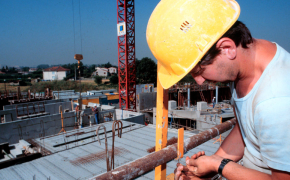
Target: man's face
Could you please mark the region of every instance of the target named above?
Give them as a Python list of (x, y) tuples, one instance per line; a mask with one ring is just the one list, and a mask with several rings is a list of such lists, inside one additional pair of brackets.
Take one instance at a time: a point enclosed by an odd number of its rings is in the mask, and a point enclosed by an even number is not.
[(197, 84), (201, 85), (205, 81), (216, 83), (217, 82), (227, 82), (234, 81), (236, 76), (234, 75), (236, 74), (234, 70), (233, 64), (228, 60), (223, 57), (223, 55), (218, 55), (214, 60), (212, 64), (208, 65), (198, 65), (190, 72), (193, 77), (197, 83)]

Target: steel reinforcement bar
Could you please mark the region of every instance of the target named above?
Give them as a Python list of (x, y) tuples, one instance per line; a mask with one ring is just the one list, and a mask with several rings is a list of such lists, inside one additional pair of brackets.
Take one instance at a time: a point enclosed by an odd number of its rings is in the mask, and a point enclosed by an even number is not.
[[(106, 173), (91, 178), (91, 180), (95, 179), (98, 180), (123, 180), (132, 179), (137, 177), (155, 168), (155, 167), (168, 162), (172, 160), (177, 157), (177, 143), (169, 146), (159, 151), (155, 152), (136, 160), (126, 164)], [(184, 140), (184, 153), (200, 145), (207, 141), (212, 139), (217, 136), (233, 128), (236, 123), (236, 119), (234, 118), (205, 131)]]

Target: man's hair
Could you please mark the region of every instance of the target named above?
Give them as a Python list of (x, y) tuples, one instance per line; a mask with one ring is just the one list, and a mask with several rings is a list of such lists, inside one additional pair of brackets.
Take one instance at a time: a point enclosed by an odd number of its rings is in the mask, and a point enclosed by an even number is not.
[[(236, 21), (234, 25), (219, 39), (226, 37), (232, 39), (237, 47), (240, 45), (244, 48), (247, 49), (249, 44), (253, 43), (253, 39), (249, 30), (241, 21)], [(207, 65), (212, 64), (215, 57), (220, 54), (220, 49), (217, 49), (216, 46), (216, 42), (203, 57), (199, 63), (201, 65)]]

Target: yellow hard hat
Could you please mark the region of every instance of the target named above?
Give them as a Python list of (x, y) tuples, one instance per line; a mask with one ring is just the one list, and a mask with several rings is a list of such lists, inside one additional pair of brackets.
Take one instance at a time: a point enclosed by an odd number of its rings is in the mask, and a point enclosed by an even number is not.
[(158, 77), (163, 88), (167, 89), (176, 83), (189, 73), (212, 46), (236, 21), (238, 19), (240, 12), (240, 8), (237, 2), (233, 0), (161, 0), (152, 13), (147, 26), (146, 38), (150, 49), (158, 62)]

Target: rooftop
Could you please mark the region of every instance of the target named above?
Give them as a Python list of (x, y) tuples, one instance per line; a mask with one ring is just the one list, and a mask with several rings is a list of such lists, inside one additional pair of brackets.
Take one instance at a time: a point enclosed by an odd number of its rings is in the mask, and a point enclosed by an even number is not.
[(68, 69), (64, 68), (60, 66), (54, 66), (56, 67), (52, 67), (44, 69), (43, 71), (58, 71), (56, 72), (63, 71), (71, 71)]

